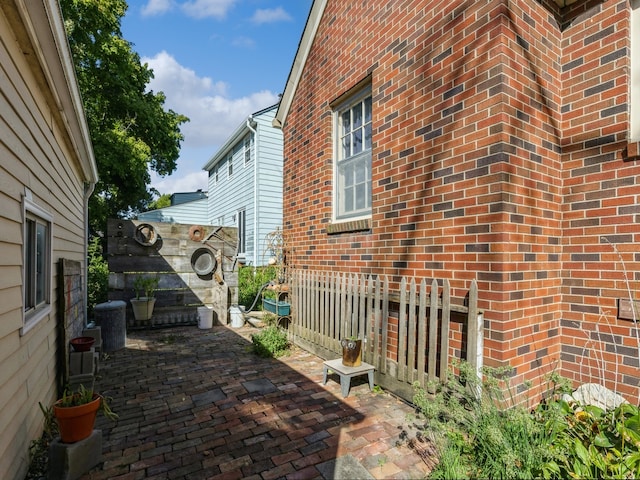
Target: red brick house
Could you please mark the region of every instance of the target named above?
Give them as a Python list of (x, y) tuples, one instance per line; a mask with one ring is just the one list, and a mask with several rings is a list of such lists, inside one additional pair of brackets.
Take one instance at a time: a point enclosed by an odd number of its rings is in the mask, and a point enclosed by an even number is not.
[(485, 323), (484, 364), (515, 366), (512, 386), (517, 388), (529, 382), (541, 392), (546, 374), (556, 370), (580, 383), (597, 381), (637, 399), (639, 383), (637, 326), (619, 306), (638, 287), (640, 260), (640, 157), (639, 43), (630, 41), (640, 36), (640, 1), (511, 0), (463, 1), (424, 0), (384, 1), (315, 0), (274, 123), (284, 130), (284, 230), (291, 248), (289, 262), (297, 268), (383, 274), (398, 279), (403, 275), (450, 280), (461, 301), (472, 279), (477, 279)]

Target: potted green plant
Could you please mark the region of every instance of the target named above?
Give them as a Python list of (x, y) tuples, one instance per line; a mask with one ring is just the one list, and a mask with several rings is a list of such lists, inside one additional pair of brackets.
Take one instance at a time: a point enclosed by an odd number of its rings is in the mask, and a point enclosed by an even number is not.
[(157, 289), (159, 283), (159, 279), (154, 276), (150, 276), (138, 275), (134, 281), (134, 289), (137, 297), (130, 299), (133, 310), (134, 316), (137, 321), (146, 321), (151, 319), (155, 303), (155, 292)]
[(53, 404), (53, 413), (58, 425), (60, 437), (63, 443), (74, 443), (89, 437), (93, 429), (98, 411), (102, 411), (105, 416), (111, 420), (116, 420), (119, 416), (112, 411), (106, 398), (96, 393), (92, 390), (80, 385), (79, 390), (75, 392), (65, 391), (62, 397)]
[(351, 337), (341, 340), (342, 352), (342, 361), (343, 365), (353, 367), (357, 367), (361, 365), (362, 361), (362, 340), (352, 335)]

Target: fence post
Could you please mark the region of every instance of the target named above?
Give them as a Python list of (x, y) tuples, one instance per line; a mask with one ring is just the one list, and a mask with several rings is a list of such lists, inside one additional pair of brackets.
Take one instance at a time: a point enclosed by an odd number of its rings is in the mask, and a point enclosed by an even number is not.
[[(481, 385), (482, 375), (483, 334), (483, 316), (479, 313), (477, 304), (478, 302), (478, 289), (476, 280), (474, 279), (471, 284), (469, 292), (468, 318), (467, 327), (467, 336), (468, 340), (467, 355), (467, 360), (471, 365), (476, 373)], [(476, 395), (480, 396), (480, 391), (475, 391)]]
[(428, 379), (427, 390), (431, 393), (435, 393), (436, 363), (437, 343), (438, 301), (438, 285), (435, 278), (431, 282), (430, 301), (429, 332), (428, 336), (429, 340), (428, 357)]
[(448, 371), (449, 345), (450, 313), (451, 315), (450, 288), (450, 284), (448, 279), (444, 279), (443, 283), (442, 300), (442, 313), (441, 336), (441, 346), (440, 369), (440, 379), (441, 383), (445, 383), (447, 381)]

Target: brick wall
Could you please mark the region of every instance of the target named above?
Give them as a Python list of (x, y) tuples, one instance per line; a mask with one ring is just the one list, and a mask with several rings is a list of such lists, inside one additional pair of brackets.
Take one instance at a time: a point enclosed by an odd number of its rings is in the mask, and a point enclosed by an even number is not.
[[(635, 185), (636, 165), (623, 159), (626, 127), (626, 75), (628, 64), (628, 2), (581, 2), (568, 12), (533, 1), (443, 1), (371, 2), (329, 0), (285, 124), (284, 227), (292, 245), (291, 263), (298, 268), (328, 269), (400, 276), (449, 278), (459, 303), (472, 278), (477, 278), (486, 321), (485, 364), (494, 365), (510, 364), (516, 369), (512, 384), (517, 390), (530, 381), (538, 393), (546, 386), (544, 376), (557, 368), (581, 382), (592, 379), (580, 369), (576, 351), (591, 342), (600, 318), (600, 302), (611, 308), (622, 293), (619, 266), (611, 247), (599, 239), (608, 235), (625, 253), (638, 254), (631, 242), (636, 231), (634, 201), (640, 191)], [(369, 76), (373, 95), (373, 212), (369, 229), (332, 234), (332, 101)], [(622, 366), (638, 356), (629, 341), (630, 322), (620, 322), (611, 316), (608, 334), (625, 343), (627, 356), (610, 354), (613, 342), (601, 344), (604, 356)]]
[(624, 1), (609, 1), (598, 5), (577, 18), (564, 32), (562, 59), (563, 104), (562, 109), (562, 152), (564, 191), (563, 241), (564, 259), (562, 373), (581, 382), (605, 376), (627, 394), (638, 396), (638, 347), (633, 322), (617, 319), (617, 299), (628, 297), (622, 262), (626, 265), (632, 288), (637, 288), (638, 248), (637, 199), (640, 192), (636, 182), (640, 171), (638, 161), (626, 158), (628, 118), (629, 26), (629, 4)]

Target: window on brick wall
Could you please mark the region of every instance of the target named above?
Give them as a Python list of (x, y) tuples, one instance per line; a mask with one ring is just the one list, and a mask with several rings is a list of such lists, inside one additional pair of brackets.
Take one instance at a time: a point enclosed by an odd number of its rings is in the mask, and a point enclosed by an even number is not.
[(629, 141), (640, 142), (640, 0), (631, 0), (631, 25), (630, 44), (631, 56), (630, 94), (630, 124)]
[(23, 299), (24, 319), (22, 333), (25, 333), (34, 326), (51, 311), (52, 239), (52, 216), (31, 200), (28, 195), (24, 197), (23, 266)]
[(371, 215), (372, 194), (371, 189), (372, 137), (372, 100), (370, 88), (358, 92), (345, 101), (336, 106), (334, 110), (334, 123), (335, 127), (334, 140), (335, 157), (334, 176), (334, 215), (336, 220), (350, 220)]

